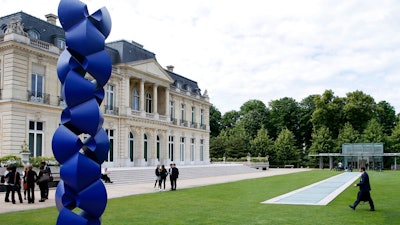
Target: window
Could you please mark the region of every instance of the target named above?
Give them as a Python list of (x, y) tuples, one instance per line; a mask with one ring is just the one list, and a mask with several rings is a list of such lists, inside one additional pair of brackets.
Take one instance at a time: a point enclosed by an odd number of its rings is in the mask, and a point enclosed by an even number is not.
[(199, 151), (200, 155), (200, 161), (204, 161), (204, 139), (201, 139), (200, 142), (200, 153)]
[(170, 113), (169, 111), (170, 117), (170, 121), (173, 121), (174, 119), (174, 102), (172, 101), (170, 101)]
[(66, 45), (66, 44), (65, 40), (60, 38), (56, 38), (55, 40), (55, 44), (58, 48), (63, 49), (65, 49)]
[(145, 161), (147, 162), (148, 158), (147, 153), (148, 141), (147, 136), (148, 135), (144, 134), (144, 146), (143, 153)]
[(185, 104), (181, 104), (181, 121), (184, 121), (185, 119)]
[(42, 101), (43, 87), (43, 76), (36, 74), (32, 74), (31, 79), (31, 96), (39, 99), (38, 100), (38, 101)]
[(174, 138), (173, 136), (169, 136), (168, 151), (169, 155), (168, 157), (172, 163), (173, 160), (174, 162)]
[(43, 133), (44, 135), (43, 128), (43, 122), (31, 121), (29, 121), (29, 139), (28, 141), (29, 145), (29, 149), (33, 157), (38, 157), (42, 156), (43, 152), (42, 153), (43, 147)]
[(106, 133), (107, 133), (109, 139), (110, 145), (108, 156), (109, 157), (105, 160), (108, 162), (113, 162), (114, 145), (114, 130), (110, 129), (106, 129)]
[(129, 154), (130, 162), (133, 162), (134, 160), (134, 137), (131, 131), (129, 134)]
[(193, 138), (191, 139), (190, 152), (190, 158), (192, 162), (195, 160), (195, 139)]
[(160, 139), (158, 135), (157, 136), (156, 151), (156, 156), (159, 161), (160, 158)]
[(112, 85), (107, 85), (106, 90), (106, 110), (114, 110), (114, 86)]
[(28, 30), (28, 32), (27, 32), (29, 37), (33, 39), (39, 39), (40, 35), (39, 34), (36, 30)]
[(185, 159), (185, 139), (186, 138), (182, 137), (180, 139), (180, 161), (182, 161), (182, 163)]
[(152, 113), (152, 95), (149, 93), (147, 93), (146, 96), (146, 112), (148, 113)]
[(140, 94), (139, 90), (135, 89), (134, 89), (132, 93), (132, 110), (139, 111), (140, 107), (139, 109), (140, 98)]
[(204, 121), (204, 111), (202, 108), (200, 111), (200, 121), (201, 127), (203, 125)]
[(195, 108), (193, 105), (191, 108), (191, 124), (193, 125), (195, 122)]

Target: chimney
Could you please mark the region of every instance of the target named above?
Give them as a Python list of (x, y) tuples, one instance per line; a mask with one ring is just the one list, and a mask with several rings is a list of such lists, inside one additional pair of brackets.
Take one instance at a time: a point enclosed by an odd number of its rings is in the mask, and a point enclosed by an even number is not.
[(58, 16), (51, 13), (44, 16), (47, 18), (47, 22), (52, 23), (50, 24), (56, 25), (56, 24), (58, 17)]
[(173, 72), (174, 66), (173, 65), (169, 65), (168, 67), (167, 65), (167, 70), (171, 72)]

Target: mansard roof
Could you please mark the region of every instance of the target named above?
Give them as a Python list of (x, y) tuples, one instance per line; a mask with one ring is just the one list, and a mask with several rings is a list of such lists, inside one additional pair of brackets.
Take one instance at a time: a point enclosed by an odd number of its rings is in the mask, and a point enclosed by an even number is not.
[(39, 34), (39, 40), (49, 43), (54, 44), (54, 37), (65, 38), (65, 33), (62, 28), (58, 26), (30, 15), (22, 11), (2, 17), (0, 17), (0, 36), (4, 34), (7, 26), (11, 21), (13, 19), (20, 18), (22, 26), (24, 27), (24, 31), (27, 32), (30, 30), (32, 30)]

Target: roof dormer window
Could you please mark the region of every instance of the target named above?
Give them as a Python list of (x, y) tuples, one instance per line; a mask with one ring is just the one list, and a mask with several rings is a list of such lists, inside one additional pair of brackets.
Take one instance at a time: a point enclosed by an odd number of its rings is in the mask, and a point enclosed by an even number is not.
[(39, 34), (36, 30), (28, 30), (27, 32), (29, 37), (33, 39), (39, 39), (40, 35)]

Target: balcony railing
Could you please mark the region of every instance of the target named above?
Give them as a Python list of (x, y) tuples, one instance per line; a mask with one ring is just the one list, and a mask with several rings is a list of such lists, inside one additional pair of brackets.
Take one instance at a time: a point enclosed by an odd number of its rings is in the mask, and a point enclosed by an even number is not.
[(45, 93), (33, 91), (28, 90), (27, 93), (27, 100), (31, 102), (46, 104), (50, 104), (50, 95)]
[(180, 120), (180, 125), (186, 127), (187, 127), (188, 122), (185, 120)]
[(119, 114), (118, 111), (119, 113), (118, 107), (116, 107), (112, 105), (105, 105), (104, 108), (104, 113), (107, 114), (113, 115), (117, 115)]
[(67, 106), (65, 101), (62, 97), (58, 96), (58, 106), (61, 106), (65, 108)]
[(198, 124), (193, 122), (191, 122), (190, 127), (193, 128), (197, 128)]

